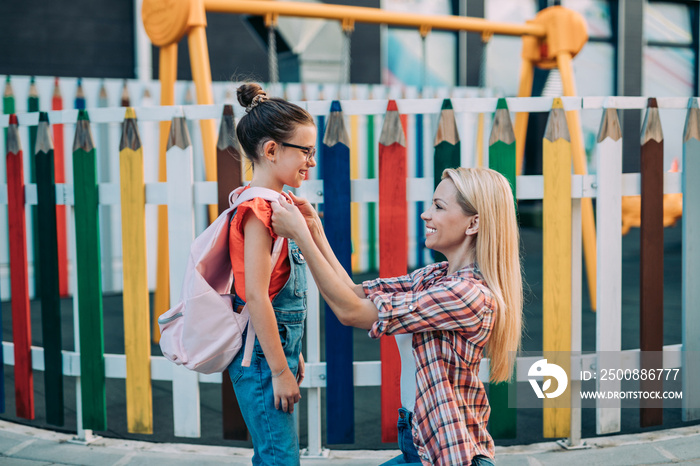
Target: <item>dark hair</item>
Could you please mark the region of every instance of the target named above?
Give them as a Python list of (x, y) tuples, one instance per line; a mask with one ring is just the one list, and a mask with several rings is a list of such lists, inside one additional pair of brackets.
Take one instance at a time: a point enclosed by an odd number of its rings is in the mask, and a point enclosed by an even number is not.
[(305, 110), (297, 105), (280, 98), (268, 98), (261, 86), (255, 83), (246, 83), (237, 88), (237, 94), (238, 102), (246, 109), (246, 113), (240, 120), (236, 130), (237, 136), (246, 156), (254, 163), (259, 159), (263, 145), (270, 140), (281, 142), (290, 139), (299, 125), (314, 125), (314, 121), (311, 115)]

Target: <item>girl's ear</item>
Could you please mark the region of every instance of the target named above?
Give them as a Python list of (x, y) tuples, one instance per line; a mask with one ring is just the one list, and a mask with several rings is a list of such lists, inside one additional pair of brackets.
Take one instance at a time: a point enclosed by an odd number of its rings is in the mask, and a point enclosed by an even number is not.
[(479, 225), (479, 215), (477, 214), (470, 219), (468, 226), (465, 232), (465, 235), (469, 236), (470, 235), (474, 235), (478, 233)]
[(276, 161), (276, 151), (278, 150), (278, 146), (275, 141), (270, 140), (266, 142), (263, 146), (263, 154), (266, 159), (273, 163)]

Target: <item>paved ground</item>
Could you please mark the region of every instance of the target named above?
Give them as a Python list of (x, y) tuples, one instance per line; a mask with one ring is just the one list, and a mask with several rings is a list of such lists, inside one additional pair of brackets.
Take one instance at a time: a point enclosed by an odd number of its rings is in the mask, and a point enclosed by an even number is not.
[[(154, 441), (153, 448), (174, 442), (185, 442), (170, 453), (174, 459), (187, 458), (187, 452), (206, 458), (235, 458), (235, 452), (249, 452), (250, 442), (222, 440), (221, 397), (218, 385), (201, 383), (202, 438), (182, 440), (173, 436), (171, 384), (156, 381), (153, 386), (154, 435), (128, 434), (126, 428), (125, 385), (123, 380), (107, 379), (108, 430), (97, 434), (105, 437), (99, 454), (114, 455), (102, 461), (86, 463), (75, 462), (66, 464), (113, 464), (134, 451), (144, 451), (146, 456), (131, 464), (147, 464), (150, 460), (169, 456), (142, 443), (120, 452), (119, 445), (131, 445), (131, 441)], [(66, 426), (56, 428), (45, 423), (43, 373), (37, 370), (34, 375), (36, 419), (30, 422), (15, 417), (13, 367), (5, 366), (5, 409), (0, 418), (21, 425), (19, 434), (1, 429), (0, 450), (5, 452), (0, 464), (23, 464), (5, 462), (10, 457), (17, 461), (46, 442), (60, 443), (61, 447), (45, 458), (59, 462), (85, 451), (92, 452), (96, 447), (86, 448), (63, 444), (75, 433), (75, 382), (73, 378), (64, 378)], [(379, 387), (355, 387), (355, 443), (351, 445), (332, 445), (334, 458), (341, 461), (332, 464), (379, 464), (397, 448), (397, 444), (382, 444), (378, 409)], [(595, 464), (581, 458), (589, 458), (589, 452), (565, 453), (550, 451), (553, 444), (542, 437), (542, 410), (518, 409), (517, 439), (496, 441), (501, 465), (513, 459), (516, 464)], [(522, 228), (524, 270), (528, 288), (525, 307), (526, 329), (523, 344), (525, 351), (541, 350), (542, 238), (540, 228)], [(664, 294), (664, 344), (681, 343), (681, 231), (680, 226), (665, 229)], [(633, 229), (623, 240), (623, 349), (639, 348), (639, 229)], [(640, 429), (637, 409), (623, 409), (622, 430), (625, 434), (642, 434), (661, 439), (665, 432), (679, 432), (676, 428), (699, 429), (700, 422), (682, 423), (679, 409), (664, 409), (664, 425), (651, 429)], [(106, 353), (123, 353), (123, 328), (121, 295), (104, 295), (105, 349)], [(664, 448), (679, 458), (695, 458), (700, 465), (700, 436), (695, 435), (688, 440), (685, 436), (663, 441)], [(379, 360), (379, 344), (367, 338), (365, 331), (357, 330), (354, 335), (354, 353), (356, 361)], [(582, 335), (583, 351), (595, 350), (595, 314), (589, 309), (587, 293), (583, 295)], [(64, 350), (73, 350), (72, 300), (63, 299), (62, 335)], [(41, 346), (41, 315), (39, 302), (32, 302), (32, 345)], [(582, 437), (595, 438), (595, 410), (585, 408), (582, 412)], [(12, 341), (11, 309), (10, 303), (2, 302), (3, 340)], [(600, 464), (640, 464), (632, 454), (642, 447), (626, 446), (628, 453), (606, 463), (602, 454)], [(535, 444), (543, 450), (513, 456), (503, 447)], [(60, 431), (46, 435), (56, 435), (58, 440), (20, 433), (33, 427)], [(300, 444), (306, 445), (306, 409), (303, 399), (300, 408)], [(653, 449), (642, 457), (648, 462), (673, 460)], [(18, 449), (23, 443), (35, 438), (34, 447)], [(356, 454), (365, 454), (364, 459), (348, 458)], [(217, 445), (204, 450), (208, 453), (198, 452), (205, 445)], [(611, 441), (618, 442), (625, 436), (613, 436)], [(154, 345), (153, 354), (160, 355), (160, 349)], [(698, 444), (694, 453), (688, 450), (694, 443)], [(60, 453), (64, 445), (71, 453)], [(632, 458), (627, 462), (620, 462), (626, 457)], [(323, 464), (315, 460), (308, 460), (314, 464)], [(607, 443), (600, 450), (608, 451)]]
[[(62, 464), (71, 465), (94, 465), (105, 466), (144, 465), (159, 466), (233, 464), (250, 464), (251, 450), (241, 448), (146, 442), (100, 438), (89, 445), (71, 443), (72, 436), (7, 422), (0, 420), (0, 464), (21, 466)], [(700, 427), (694, 426), (657, 432), (590, 439), (586, 441), (587, 449), (565, 450), (554, 442), (539, 443), (526, 446), (496, 447), (497, 465), (625, 465), (700, 464)], [(394, 456), (399, 451), (329, 451), (328, 456), (321, 458), (303, 458), (302, 465), (378, 465)]]

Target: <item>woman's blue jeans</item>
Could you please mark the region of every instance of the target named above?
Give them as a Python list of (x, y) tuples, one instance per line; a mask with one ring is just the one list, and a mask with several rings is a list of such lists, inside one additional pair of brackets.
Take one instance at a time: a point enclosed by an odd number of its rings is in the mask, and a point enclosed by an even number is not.
[(417, 465), (421, 465), (422, 464), (416, 448), (413, 442), (412, 429), (412, 418), (413, 414), (408, 409), (401, 407), (398, 412), (398, 419), (397, 424), (399, 449), (401, 450), (402, 454), (382, 464), (381, 466), (398, 464)]
[[(399, 409), (399, 418), (397, 423), (398, 431), (398, 443), (402, 454), (380, 465), (383, 466), (399, 464), (406, 465), (422, 465), (421, 461), (416, 448), (413, 442), (412, 429), (412, 413), (403, 407)], [(485, 456), (478, 455), (471, 460), (471, 466), (494, 466), (495, 464), (493, 460)]]

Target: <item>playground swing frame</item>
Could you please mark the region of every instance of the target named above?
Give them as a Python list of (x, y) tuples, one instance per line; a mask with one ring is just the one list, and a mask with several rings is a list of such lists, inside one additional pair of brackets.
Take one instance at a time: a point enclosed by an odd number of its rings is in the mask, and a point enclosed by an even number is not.
[[(524, 24), (505, 23), (470, 17), (393, 12), (375, 8), (312, 3), (245, 0), (144, 0), (142, 10), (144, 27), (153, 44), (159, 47), (159, 78), (161, 86), (161, 105), (175, 105), (174, 88), (177, 75), (177, 43), (187, 34), (191, 67), (198, 104), (203, 105), (213, 104), (212, 81), (206, 34), (206, 12), (263, 16), (268, 27), (276, 25), (279, 16), (286, 16), (340, 21), (343, 31), (352, 31), (355, 23), (366, 23), (417, 28), (423, 38), (433, 30), (463, 31), (481, 33), (485, 42), (493, 35), (521, 36), (522, 40), (522, 62), (520, 71), (518, 97), (531, 97), (535, 67), (560, 70), (564, 96), (576, 96), (576, 90), (572, 60), (588, 40), (586, 24), (582, 16), (572, 10), (559, 6), (546, 8)], [(592, 199), (584, 198), (581, 203), (583, 248), (592, 310), (596, 308), (596, 235)], [(162, 206), (159, 211), (158, 274), (155, 311), (159, 313), (167, 310), (167, 260), (166, 211)], [(573, 169), (575, 174), (586, 174), (587, 170), (581, 125), (578, 110), (566, 111), (572, 149)], [(206, 180), (216, 181), (216, 130), (214, 120), (200, 120), (202, 137)], [(528, 112), (518, 112), (515, 121), (517, 174), (522, 173), (528, 117)], [(161, 181), (165, 181), (165, 156), (170, 122), (160, 122), (159, 175)], [(216, 218), (216, 206), (209, 206), (210, 217)]]

